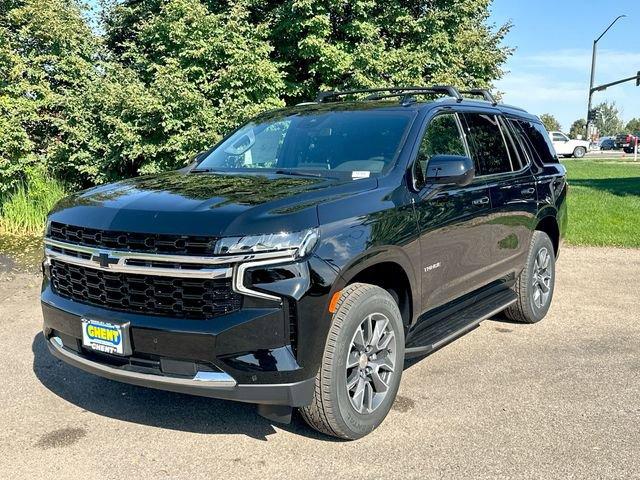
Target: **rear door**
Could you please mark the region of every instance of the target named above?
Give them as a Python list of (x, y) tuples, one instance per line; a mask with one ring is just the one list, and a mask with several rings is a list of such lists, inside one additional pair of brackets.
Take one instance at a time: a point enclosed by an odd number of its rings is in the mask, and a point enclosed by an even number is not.
[(467, 127), (473, 156), (480, 165), (481, 177), (486, 183), (490, 193), (491, 205), (488, 223), (491, 227), (490, 255), (492, 260), (491, 267), (488, 272), (489, 281), (496, 280), (521, 269), (528, 249), (537, 209), (537, 196), (536, 181), (531, 169), (531, 163), (522, 148), (516, 131), (507, 119), (496, 113), (465, 113), (463, 116)]
[(487, 281), (487, 272), (492, 262), (490, 251), (493, 238), (486, 220), (490, 212), (490, 191), (483, 179), (477, 177), (470, 185), (463, 187), (452, 185), (429, 185), (424, 183), (424, 177), (430, 157), (440, 154), (470, 155), (462, 131), (459, 115), (449, 109), (440, 111), (427, 123), (416, 159), (413, 165), (415, 182), (414, 186), (418, 192), (414, 203), (420, 235), (423, 287), (423, 310), (432, 309), (473, 290)]

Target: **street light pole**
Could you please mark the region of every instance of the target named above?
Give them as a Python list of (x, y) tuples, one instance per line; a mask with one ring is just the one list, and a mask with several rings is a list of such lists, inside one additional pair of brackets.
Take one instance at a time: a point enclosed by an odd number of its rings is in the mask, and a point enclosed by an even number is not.
[(595, 69), (597, 52), (597, 44), (600, 39), (609, 31), (616, 22), (622, 18), (627, 16), (623, 14), (614, 19), (608, 27), (604, 30), (602, 34), (593, 41), (592, 58), (590, 78), (590, 83), (588, 99), (587, 121), (586, 124), (586, 139), (589, 140), (590, 134), (590, 128), (591, 122), (590, 117), (590, 113), (592, 109), (592, 99), (595, 73)]

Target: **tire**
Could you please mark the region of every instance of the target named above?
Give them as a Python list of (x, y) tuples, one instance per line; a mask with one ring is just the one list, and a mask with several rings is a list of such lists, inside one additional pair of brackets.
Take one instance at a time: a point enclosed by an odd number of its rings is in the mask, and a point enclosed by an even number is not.
[[(316, 377), (314, 397), (311, 404), (300, 409), (301, 416), (313, 428), (325, 434), (344, 439), (357, 439), (366, 435), (379, 426), (387, 415), (395, 399), (400, 382), (403, 368), (405, 339), (402, 318), (397, 304), (388, 292), (374, 285), (354, 283), (344, 289), (336, 307), (327, 339), (320, 368)], [(376, 352), (376, 347), (368, 354), (363, 352), (363, 344), (367, 343), (368, 333), (377, 328), (382, 334), (377, 343), (372, 335), (370, 343), (385, 347)], [(393, 363), (391, 370), (383, 365)], [(367, 368), (373, 369), (367, 378)], [(352, 384), (352, 389), (347, 386), (348, 382)], [(367, 381), (369, 386), (363, 386)], [(386, 384), (386, 390), (381, 386)]]
[[(505, 310), (506, 317), (511, 320), (524, 323), (536, 323), (545, 317), (549, 309), (553, 296), (555, 281), (555, 255), (553, 245), (548, 235), (541, 231), (535, 231), (532, 237), (525, 267), (517, 279), (514, 290), (518, 298), (516, 302)], [(540, 264), (546, 263), (546, 270)]]
[(575, 158), (582, 158), (586, 155), (586, 151), (585, 147), (576, 147), (573, 152), (573, 155), (571, 155)]

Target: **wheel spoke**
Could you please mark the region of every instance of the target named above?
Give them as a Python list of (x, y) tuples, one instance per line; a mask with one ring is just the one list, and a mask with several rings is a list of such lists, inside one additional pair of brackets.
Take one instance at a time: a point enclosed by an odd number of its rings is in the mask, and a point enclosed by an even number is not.
[(375, 352), (385, 347), (379, 347), (379, 343), (384, 334), (386, 329), (389, 322), (386, 317), (376, 321), (374, 326), (372, 338), (370, 344), (373, 348)]
[(534, 289), (533, 299), (536, 305), (536, 306), (540, 307), (541, 289), (538, 287)]
[(547, 293), (550, 291), (551, 277), (552, 276), (548, 275), (541, 278), (539, 283), (540, 287), (543, 292), (543, 293)]
[(365, 346), (367, 346), (371, 345), (371, 341), (373, 334), (372, 315), (368, 315), (363, 323)]
[(549, 268), (551, 256), (548, 254), (545, 255), (544, 264), (543, 262), (542, 267), (545, 271)]
[(352, 373), (347, 379), (347, 390), (350, 391), (356, 386), (358, 382), (361, 378), (360, 375), (359, 370), (355, 369)]
[(388, 391), (388, 385), (383, 379), (378, 368), (374, 368), (372, 372), (371, 371), (371, 376), (376, 393), (380, 393)]
[(395, 335), (393, 331), (390, 331), (385, 334), (381, 340), (378, 345), (378, 351), (386, 350), (394, 339), (395, 339)]
[(350, 369), (358, 365), (360, 356), (358, 351), (354, 350), (352, 350), (349, 355), (347, 361), (347, 369)]
[(367, 411), (367, 412), (371, 412), (373, 409), (373, 399), (374, 393), (373, 388), (370, 382), (366, 382), (365, 385), (365, 404)]
[(393, 371), (395, 366), (393, 359), (391, 355), (386, 354), (380, 356), (375, 360), (370, 361), (369, 364), (375, 368), (378, 368), (390, 371)]
[(352, 398), (353, 404), (358, 412), (362, 412), (364, 402), (365, 398), (365, 390), (367, 383), (363, 378), (359, 376), (357, 386), (354, 394)]
[(365, 336), (361, 325), (356, 331), (353, 341), (353, 345), (355, 345), (358, 349), (363, 351), (366, 347)]

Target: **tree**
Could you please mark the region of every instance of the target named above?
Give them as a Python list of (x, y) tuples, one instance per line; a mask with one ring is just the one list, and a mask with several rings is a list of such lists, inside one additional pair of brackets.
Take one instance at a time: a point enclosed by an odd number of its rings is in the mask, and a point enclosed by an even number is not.
[(600, 136), (610, 136), (618, 134), (623, 128), (623, 122), (620, 116), (617, 108), (615, 102), (603, 102), (594, 107), (597, 112), (595, 124), (596, 127)]
[(90, 29), (79, 0), (0, 0), (0, 194), (15, 187), (24, 177), (25, 169), (37, 164), (78, 187), (184, 166), (201, 150), (208, 147), (238, 125), (258, 113), (313, 98), (319, 89), (442, 83), (486, 87), (503, 74), (501, 68), (511, 51), (501, 44), (511, 25), (496, 26), (489, 23), (489, 0), (390, 0), (356, 0), (344, 3), (333, 0), (238, 0), (231, 2), (216, 0), (106, 0), (99, 29)]
[(47, 162), (50, 152), (66, 141), (63, 131), (68, 118), (66, 104), (75, 95), (80, 95), (87, 80), (95, 73), (92, 62), (96, 51), (96, 41), (82, 15), (82, 10), (74, 0), (52, 0), (45, 2), (34, 0), (0, 0), (0, 193), (9, 190), (25, 177), (25, 172), (30, 166)]
[(629, 133), (635, 134), (639, 132), (640, 132), (640, 118), (633, 118), (626, 124), (625, 131)]
[(551, 114), (545, 113), (539, 116), (540, 119), (544, 125), (547, 131), (561, 131), (561, 126), (557, 119)]
[(510, 23), (498, 27), (488, 24), (490, 0), (432, 0), (428, 2), (396, 0), (356, 0), (345, 2), (329, 0), (252, 1), (252, 14), (255, 19), (266, 18), (270, 26), (269, 38), (274, 48), (272, 59), (283, 65), (287, 87), (287, 102), (292, 103), (313, 98), (318, 90), (399, 85), (451, 84), (461, 87), (469, 86), (486, 87), (504, 74), (501, 67), (512, 51), (501, 44), (510, 27)]
[(576, 139), (580, 137), (584, 137), (585, 132), (586, 128), (586, 119), (578, 119), (572, 123), (569, 133), (569, 138)]

